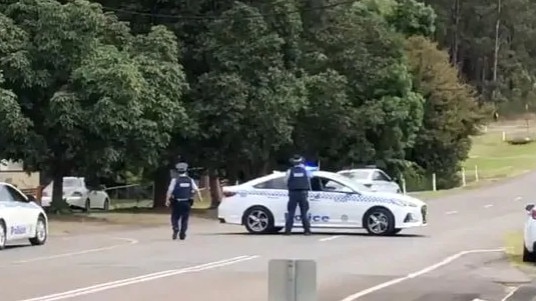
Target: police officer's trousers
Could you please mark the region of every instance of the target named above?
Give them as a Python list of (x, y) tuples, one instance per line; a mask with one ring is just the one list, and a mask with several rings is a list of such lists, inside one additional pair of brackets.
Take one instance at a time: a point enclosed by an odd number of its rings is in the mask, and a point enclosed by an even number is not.
[(172, 202), (171, 223), (174, 233), (174, 237), (178, 232), (180, 238), (183, 239), (185, 238), (188, 227), (189, 215), (190, 215), (191, 207), (192, 202), (188, 200), (189, 201), (182, 201), (174, 200)]
[(299, 205), (300, 210), (301, 220), (303, 228), (305, 233), (310, 233), (310, 222), (308, 218), (309, 203), (308, 202), (308, 190), (295, 190), (293, 191), (289, 191), (289, 200), (287, 206), (288, 213), (285, 226), (285, 234), (290, 234), (292, 229), (295, 217), (296, 209)]

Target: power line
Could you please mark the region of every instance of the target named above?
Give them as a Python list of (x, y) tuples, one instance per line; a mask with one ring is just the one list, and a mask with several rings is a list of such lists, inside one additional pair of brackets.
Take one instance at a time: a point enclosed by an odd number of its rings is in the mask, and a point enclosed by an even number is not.
[[(103, 9), (121, 13), (151, 17), (160, 18), (180, 19), (195, 20), (210, 20), (231, 19), (229, 18), (214, 16), (176, 15), (160, 14), (156, 14), (140, 12), (124, 9), (114, 8), (102, 5)], [(303, 12), (307, 11), (326, 10), (340, 6), (350, 4), (357, 2), (356, 0), (351, 1), (345, 1), (319, 6), (307, 8), (300, 10), (296, 10), (279, 13), (274, 13), (262, 14), (251, 16), (245, 16), (240, 19), (249, 19), (262, 18), (270, 16), (280, 16)]]

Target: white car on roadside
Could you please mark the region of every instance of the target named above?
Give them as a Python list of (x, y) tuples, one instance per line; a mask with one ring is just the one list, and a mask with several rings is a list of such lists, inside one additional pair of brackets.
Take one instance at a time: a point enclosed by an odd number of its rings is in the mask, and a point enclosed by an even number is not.
[[(103, 188), (98, 190), (91, 190), (87, 188), (84, 177), (63, 177), (63, 197), (71, 207), (80, 208), (86, 211), (96, 208), (98, 209), (109, 210), (110, 206), (110, 200), (109, 196)], [(53, 185), (53, 181), (43, 189), (41, 200), (41, 207), (49, 207), (52, 199)]]
[(26, 195), (10, 184), (0, 182), (0, 250), (4, 249), (7, 243), (20, 240), (28, 240), (33, 245), (44, 245), (48, 236), (48, 219), (46, 214), (43, 209), (35, 201), (35, 197)]
[(524, 227), (523, 244), (524, 244), (523, 259), (524, 262), (536, 262), (536, 209), (535, 204), (527, 204), (525, 208), (526, 212), (527, 212), (527, 216)]
[(354, 181), (363, 185), (368, 188), (372, 191), (384, 192), (399, 193), (401, 192), (400, 186), (384, 172), (380, 169), (376, 168), (362, 168), (358, 169), (341, 170), (337, 173), (346, 177)]
[[(360, 185), (341, 175), (335, 173), (323, 171), (312, 171), (311, 185), (312, 189), (309, 193), (310, 210), (308, 215), (313, 228), (330, 228), (351, 229), (364, 228), (372, 235), (394, 235), (404, 229), (426, 225), (427, 205), (414, 197), (393, 193), (371, 192), (360, 189)], [(284, 172), (273, 173), (238, 185), (223, 187), (224, 197), (218, 208), (218, 217), (221, 223), (244, 225), (248, 232), (257, 234), (266, 233), (277, 233), (284, 227), (288, 197)], [(302, 227), (298, 207), (294, 226)]]

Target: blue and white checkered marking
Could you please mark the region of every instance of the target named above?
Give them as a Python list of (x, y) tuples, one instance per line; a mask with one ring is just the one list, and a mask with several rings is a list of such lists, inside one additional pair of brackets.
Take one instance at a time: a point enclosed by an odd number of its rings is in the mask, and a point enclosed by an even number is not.
[[(363, 194), (363, 195), (340, 193), (328, 192), (323, 192), (309, 191), (309, 201), (315, 201), (319, 199), (330, 199), (336, 202), (357, 202), (372, 203), (391, 204), (398, 205), (398, 201), (394, 200), (376, 196), (368, 195)], [(288, 193), (286, 191), (278, 190), (262, 190), (258, 190), (240, 191), (236, 193), (241, 197), (254, 196), (279, 197), (286, 199), (288, 197)]]

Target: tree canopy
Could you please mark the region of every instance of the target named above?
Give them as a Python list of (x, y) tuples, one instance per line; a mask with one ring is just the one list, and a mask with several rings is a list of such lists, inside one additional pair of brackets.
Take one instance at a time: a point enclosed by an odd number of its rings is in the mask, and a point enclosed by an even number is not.
[(179, 156), (194, 165), (205, 168), (212, 177), (225, 177), (232, 181), (250, 179), (280, 167), (292, 153), (298, 152), (332, 170), (364, 164), (375, 164), (396, 176), (437, 174), (440, 187), (448, 188), (458, 184), (457, 174), (471, 147), (470, 137), (483, 122), (487, 104), (526, 103), (534, 96), (533, 25), (529, 12), (536, 12), (536, 5), (524, 0), (518, 0), (501, 9), (483, 1), (456, 2), (451, 13), (449, 1), (385, 0), (347, 1), (340, 0), (198, 1), (101, 1), (9, 0), (0, 5), (0, 135), (1, 158), (23, 160), (28, 170), (41, 170), (57, 181), (67, 174), (83, 174), (87, 177), (112, 177), (120, 173), (141, 175), (155, 180), (158, 185), (156, 206), (161, 205), (170, 166)]

